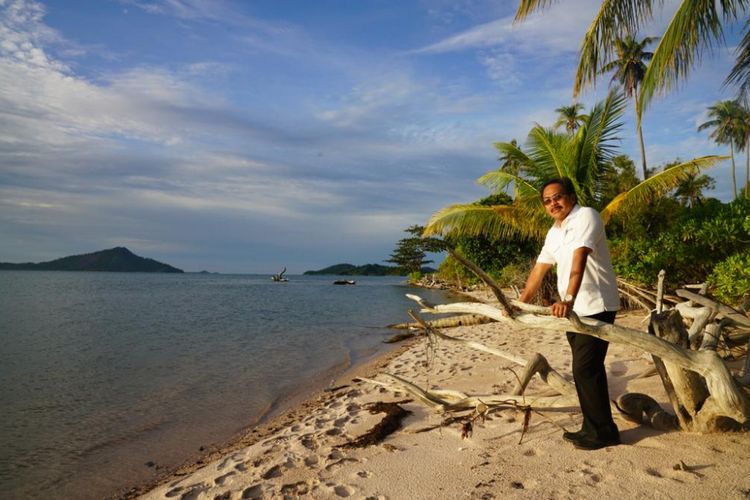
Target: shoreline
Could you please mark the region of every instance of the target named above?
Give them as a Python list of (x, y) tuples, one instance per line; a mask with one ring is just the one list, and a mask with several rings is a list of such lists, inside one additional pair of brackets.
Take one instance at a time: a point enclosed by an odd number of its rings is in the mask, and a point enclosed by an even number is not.
[(394, 358), (400, 355), (419, 340), (412, 338), (395, 344), (385, 344), (384, 350), (377, 350), (373, 353), (352, 361), (350, 356), (345, 361), (318, 374), (312, 382), (287, 395), (282, 396), (271, 402), (264, 411), (221, 444), (208, 446), (204, 451), (191, 454), (182, 463), (161, 472), (151, 480), (129, 487), (124, 487), (108, 496), (109, 500), (131, 500), (139, 497), (168, 482), (187, 476), (207, 464), (239, 449), (250, 446), (274, 434), (281, 428), (298, 419), (322, 398), (332, 393), (331, 388), (337, 389), (348, 385), (357, 377), (372, 375), (374, 370), (386, 365)]
[[(623, 444), (594, 451), (582, 451), (563, 441), (561, 429), (574, 430), (581, 424), (580, 410), (574, 401), (559, 408), (534, 412), (526, 425), (524, 412), (509, 407), (473, 421), (473, 428), (466, 434), (461, 421), (448, 423), (445, 415), (402, 393), (354, 378), (386, 372), (407, 379), (423, 388), (459, 391), (465, 394), (508, 394), (516, 382), (513, 370), (520, 371), (518, 365), (449, 341), (429, 345), (423, 337), (414, 337), (340, 375), (334, 388), (322, 390), (250, 431), (247, 437), (162, 480), (155, 488), (143, 492), (142, 500), (273, 498), (283, 497), (396, 499), (473, 498), (657, 498), (746, 499), (750, 494), (750, 478), (744, 473), (750, 454), (750, 434), (697, 434), (659, 431), (633, 423), (615, 413)], [(565, 377), (570, 377), (570, 352), (564, 335), (536, 330), (511, 328), (502, 322), (452, 328), (450, 335), (480, 342), (527, 359), (539, 352)], [(639, 349), (612, 343), (606, 363), (611, 400), (626, 392), (643, 392), (655, 398), (664, 408), (672, 408), (658, 376), (642, 376), (653, 363)], [(346, 446), (382, 421), (383, 414), (368, 411), (374, 403), (397, 403), (409, 413), (399, 428), (382, 442), (358, 449)], [(549, 388), (535, 376), (526, 389), (528, 401), (551, 396)], [(642, 315), (626, 312), (616, 322), (643, 330)], [(475, 293), (474, 298), (482, 300), (488, 296)]]

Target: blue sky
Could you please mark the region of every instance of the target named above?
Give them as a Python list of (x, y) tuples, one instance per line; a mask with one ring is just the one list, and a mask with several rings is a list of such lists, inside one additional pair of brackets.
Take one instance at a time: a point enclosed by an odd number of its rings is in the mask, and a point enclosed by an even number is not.
[[(292, 274), (341, 262), (361, 264), (386, 260), (406, 226), (425, 223), (432, 213), (447, 204), (472, 201), (489, 193), (474, 180), (498, 165), (493, 142), (524, 138), (534, 123), (553, 125), (556, 107), (571, 103), (577, 47), (599, 1), (567, 0), (517, 26), (511, 22), (516, 2), (479, 0), (246, 1), (214, 0), (0, 0), (0, 262), (40, 261), (117, 246), (190, 270), (272, 273), (286, 266)], [(706, 119), (705, 107), (732, 95), (721, 84), (731, 65), (734, 35), (729, 32), (727, 48), (719, 48), (694, 71), (685, 85), (653, 104), (643, 120), (649, 164), (724, 152), (695, 128)], [(708, 171), (718, 181), (714, 196), (728, 201), (731, 188), (729, 162)], [(622, 152), (639, 157), (630, 109), (623, 130)], [(607, 77), (580, 99), (587, 107), (607, 93)], [(667, 16), (662, 16), (642, 35), (659, 35)]]

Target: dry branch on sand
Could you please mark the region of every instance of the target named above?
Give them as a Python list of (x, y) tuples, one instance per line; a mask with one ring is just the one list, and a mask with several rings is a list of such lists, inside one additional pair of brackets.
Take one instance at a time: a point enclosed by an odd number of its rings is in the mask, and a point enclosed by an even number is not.
[[(698, 432), (750, 430), (750, 362), (746, 358), (742, 372), (733, 372), (728, 360), (720, 354), (718, 347), (721, 343), (724, 350), (741, 342), (749, 342), (750, 318), (741, 312), (702, 295), (679, 289), (677, 295), (702, 306), (676, 304), (675, 308), (661, 311), (668, 301), (674, 304), (674, 298), (664, 299), (662, 288), (651, 298), (642, 290), (631, 289), (631, 293), (658, 306), (650, 315), (649, 333), (576, 316), (572, 311), (567, 319), (551, 317), (551, 309), (508, 300), (494, 281), (476, 266), (454, 252), (450, 252), (485, 281), (497, 298), (499, 307), (490, 304), (467, 302), (437, 305), (431, 304), (415, 295), (407, 295), (422, 306), (421, 312), (483, 315), (496, 321), (557, 332), (575, 331), (611, 342), (633, 346), (651, 354), (676, 415), (665, 413), (651, 397), (641, 394), (623, 394), (615, 404), (626, 418), (662, 429), (676, 429)], [(542, 354), (536, 354), (530, 361), (476, 342), (451, 337), (432, 328), (414, 313), (413, 318), (422, 325), (427, 334), (501, 357), (526, 367), (513, 394), (467, 395), (453, 391), (425, 390), (395, 375), (381, 374), (388, 382), (368, 381), (408, 393), (429, 406), (446, 411), (474, 409), (481, 404), (491, 408), (514, 407), (524, 403), (523, 393), (529, 380), (536, 374), (560, 396), (535, 398), (531, 409), (558, 408), (576, 404), (575, 387), (548, 365)], [(689, 332), (683, 322), (682, 311), (695, 319)], [(746, 357), (750, 344), (741, 355)]]

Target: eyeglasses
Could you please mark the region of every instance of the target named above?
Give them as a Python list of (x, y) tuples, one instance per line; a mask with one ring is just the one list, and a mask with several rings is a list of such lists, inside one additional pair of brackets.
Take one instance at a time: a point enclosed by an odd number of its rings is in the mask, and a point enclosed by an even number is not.
[(556, 202), (563, 198), (563, 197), (567, 195), (567, 193), (559, 193), (547, 198), (543, 198), (542, 201), (544, 206), (547, 206), (554, 202)]

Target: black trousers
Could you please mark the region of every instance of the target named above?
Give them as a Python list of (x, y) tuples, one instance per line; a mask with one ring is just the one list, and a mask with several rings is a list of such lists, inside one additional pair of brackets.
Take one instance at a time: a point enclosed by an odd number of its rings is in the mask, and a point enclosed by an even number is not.
[[(606, 373), (604, 363), (609, 343), (598, 338), (574, 332), (567, 332), (567, 336), (572, 352), (572, 371), (581, 409), (584, 417), (582, 431), (598, 439), (609, 439), (618, 434), (617, 428), (612, 418), (610, 406)], [(616, 311), (607, 311), (586, 317), (612, 324), (615, 319)]]

